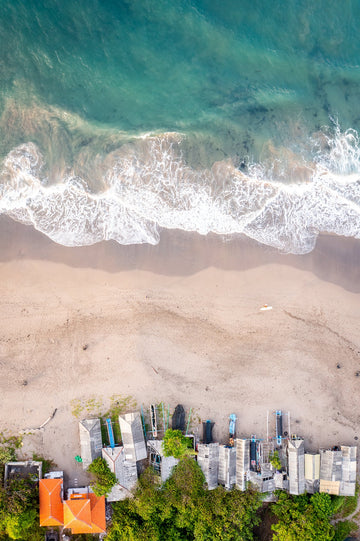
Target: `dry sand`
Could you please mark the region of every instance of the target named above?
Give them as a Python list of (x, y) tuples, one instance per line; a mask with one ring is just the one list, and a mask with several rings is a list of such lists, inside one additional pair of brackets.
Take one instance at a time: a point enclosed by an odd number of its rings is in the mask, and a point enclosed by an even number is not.
[[(173, 409), (178, 402), (195, 411), (194, 418), (215, 420), (214, 437), (225, 441), (230, 413), (238, 414), (238, 435), (266, 436), (266, 411), (280, 409), (291, 412), (291, 431), (306, 437), (306, 449), (343, 443), (352, 445), (360, 434), (360, 378), (354, 374), (360, 369), (360, 242), (323, 236), (312, 254), (304, 256), (284, 256), (241, 239), (225, 242), (218, 238), (164, 232), (160, 246), (121, 247), (111, 242), (91, 247), (71, 249), (58, 246), (30, 228), (0, 219), (0, 286), (1, 292), (0, 375), (2, 431), (12, 433), (40, 426), (57, 407), (57, 414), (42, 430), (25, 437), (23, 452), (29, 456), (33, 450), (53, 459), (72, 478), (85, 479), (74, 458), (79, 452), (77, 420), (72, 413), (72, 400), (95, 397), (107, 405), (110, 395), (132, 395), (140, 405), (163, 401)], [(274, 310), (261, 313), (260, 308), (265, 303), (272, 305)]]

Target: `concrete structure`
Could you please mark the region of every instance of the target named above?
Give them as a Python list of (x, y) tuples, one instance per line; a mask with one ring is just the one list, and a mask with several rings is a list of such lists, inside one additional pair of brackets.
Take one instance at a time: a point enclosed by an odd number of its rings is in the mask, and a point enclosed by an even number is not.
[(305, 470), (304, 447), (304, 440), (300, 438), (296, 438), (292, 439), (289, 439), (287, 445), (288, 465), (289, 494), (298, 495), (305, 493)]
[(27, 461), (18, 461), (8, 462), (5, 464), (4, 479), (4, 483), (6, 488), (7, 481), (14, 477), (18, 477), (25, 478), (31, 476), (35, 481), (39, 481), (42, 477), (42, 461), (37, 461), (29, 460)]
[(147, 451), (144, 436), (140, 412), (134, 412), (119, 416), (119, 421), (122, 438), (122, 441), (125, 452), (126, 460), (136, 462), (147, 458)]
[(218, 485), (219, 456), (219, 443), (211, 443), (209, 444), (198, 444), (198, 453), (197, 460), (205, 476), (205, 479), (209, 490), (215, 489)]
[(138, 478), (137, 471), (136, 462), (126, 460), (124, 447), (120, 446), (115, 448), (108, 447), (102, 448), (102, 456), (107, 463), (110, 469), (115, 475), (119, 483), (115, 485), (107, 497), (109, 502), (122, 500), (132, 495), (130, 491), (135, 487)]
[(247, 476), (250, 469), (250, 439), (241, 439), (237, 438), (236, 441), (236, 486), (239, 490), (243, 491), (247, 490), (246, 489)]
[(341, 446), (342, 456), (342, 477), (340, 487), (340, 495), (347, 496), (354, 496), (356, 488), (356, 480), (357, 458), (357, 446)]
[(320, 454), (315, 454), (305, 453), (304, 457), (305, 461), (305, 489), (307, 493), (313, 494), (319, 491), (320, 479)]
[(81, 454), (83, 469), (86, 470), (93, 460), (101, 456), (102, 446), (102, 440), (100, 419), (96, 418), (97, 419), (85, 419), (79, 422), (79, 432), (80, 438)]
[(354, 446), (343, 446), (327, 450), (320, 450), (320, 492), (324, 492), (329, 494), (345, 496), (351, 496), (355, 494), (356, 474), (356, 464), (357, 448)]
[(219, 446), (219, 462), (218, 483), (224, 486), (228, 489), (230, 489), (235, 485), (236, 481), (236, 448), (227, 446)]
[(150, 462), (152, 466), (160, 472), (162, 482), (165, 482), (170, 476), (174, 467), (178, 464), (179, 460), (173, 457), (174, 456), (166, 457), (164, 456), (162, 446), (162, 440), (148, 440), (147, 445), (150, 456)]

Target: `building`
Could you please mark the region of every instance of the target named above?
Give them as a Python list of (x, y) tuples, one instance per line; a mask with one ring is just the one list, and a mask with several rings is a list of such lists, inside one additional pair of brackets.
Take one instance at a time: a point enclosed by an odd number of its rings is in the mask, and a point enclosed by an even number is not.
[(172, 456), (166, 457), (163, 452), (162, 444), (162, 440), (148, 440), (147, 445), (150, 457), (150, 464), (160, 473), (162, 482), (165, 482), (170, 476), (174, 467), (178, 464), (179, 460)]
[(218, 483), (224, 486), (228, 489), (232, 489), (236, 482), (236, 448), (227, 446), (219, 446), (219, 464), (218, 479)]
[(136, 462), (147, 458), (147, 451), (144, 436), (140, 412), (134, 412), (119, 416), (119, 421), (123, 445), (125, 452), (126, 460)]
[(288, 467), (289, 494), (298, 495), (305, 493), (305, 469), (304, 446), (304, 440), (300, 438), (297, 437), (289, 439), (287, 443)]
[(36, 481), (40, 480), (42, 476), (42, 461), (37, 461), (30, 460), (26, 461), (20, 461), (8, 462), (5, 464), (4, 481), (6, 487), (7, 481), (11, 481), (12, 478), (26, 478), (30, 476)]
[(63, 499), (63, 479), (55, 478), (51, 479), (39, 479), (39, 492), (40, 514), (40, 526), (44, 527), (47, 526), (62, 526), (64, 522)]
[(87, 488), (83, 489), (71, 489), (68, 493), (68, 499), (63, 502), (64, 510), (64, 528), (69, 528), (73, 534), (102, 533), (106, 533), (105, 500), (104, 496), (98, 497)]
[(219, 443), (211, 443), (209, 444), (198, 444), (198, 451), (197, 460), (205, 476), (205, 479), (209, 490), (215, 489), (218, 485), (219, 456)]
[(250, 439), (241, 439), (237, 438), (236, 441), (236, 486), (239, 490), (244, 491), (246, 490), (247, 475), (250, 469)]
[(63, 500), (63, 479), (59, 478), (40, 479), (39, 486), (40, 520), (40, 526), (62, 526), (71, 530), (72, 534), (102, 533), (106, 533), (105, 502), (104, 496), (98, 498), (88, 487), (72, 489), (68, 490), (68, 500)]
[(342, 478), (340, 486), (340, 495), (347, 496), (354, 496), (356, 488), (356, 479), (357, 457), (357, 446), (341, 446), (342, 456)]
[(319, 491), (320, 479), (320, 454), (305, 453), (305, 489), (307, 493), (313, 494)]
[(96, 418), (97, 419), (86, 419), (79, 422), (79, 430), (82, 462), (83, 468), (86, 470), (94, 459), (101, 457), (102, 447), (102, 440), (100, 419)]
[(325, 450), (320, 450), (320, 492), (324, 492), (329, 494), (345, 496), (351, 496), (355, 495), (356, 475), (356, 464), (357, 448), (354, 446), (343, 446)]
[(132, 495), (130, 491), (135, 487), (138, 478), (137, 471), (136, 462), (126, 460), (124, 446), (113, 447), (106, 447), (102, 449), (102, 457), (107, 463), (110, 469), (115, 475), (118, 481), (118, 482), (112, 489), (107, 498), (109, 502), (122, 500)]

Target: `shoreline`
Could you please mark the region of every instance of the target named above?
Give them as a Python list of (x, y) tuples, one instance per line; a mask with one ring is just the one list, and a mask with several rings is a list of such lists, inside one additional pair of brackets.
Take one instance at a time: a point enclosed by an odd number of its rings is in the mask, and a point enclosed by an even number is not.
[(76, 268), (91, 268), (113, 273), (134, 270), (142, 270), (165, 275), (192, 275), (210, 266), (227, 271), (241, 271), (267, 264), (278, 264), (312, 272), (322, 280), (331, 282), (356, 293), (360, 293), (360, 239), (324, 234), (320, 234), (313, 252), (302, 255), (286, 254), (252, 240), (244, 236), (226, 237), (210, 234), (206, 236), (175, 230), (170, 231), (162, 230), (160, 236), (160, 242), (156, 245), (143, 244), (137, 245), (120, 245), (114, 241), (103, 241), (94, 245), (78, 247), (67, 247), (57, 244), (31, 226), (27, 226), (0, 215), (0, 263), (13, 260), (27, 259), (46, 260)]
[[(106, 405), (112, 395), (131, 396), (140, 404), (164, 401), (173, 410), (178, 402), (194, 410), (194, 418), (215, 420), (214, 436), (219, 442), (227, 437), (229, 413), (237, 413), (239, 435), (266, 435), (266, 411), (280, 409), (291, 412), (292, 431), (304, 436), (307, 450), (340, 443), (351, 444), (360, 434), (359, 378), (354, 375), (360, 368), (360, 344), (358, 336), (360, 321), (360, 241), (329, 236), (320, 236), (316, 249), (305, 256), (283, 255), (244, 239), (223, 240), (217, 237), (163, 232), (160, 245), (120, 246), (113, 242), (78, 248), (65, 248), (54, 243), (31, 228), (2, 217), (0, 221), (0, 277), (2, 305), (0, 340), (0, 387), (3, 397), (3, 429), (14, 432), (41, 425), (57, 407), (56, 415), (43, 430), (25, 438), (23, 452), (30, 456), (33, 451), (51, 458), (73, 478), (82, 479), (84, 474), (74, 460), (79, 451), (77, 420), (71, 413), (73, 400), (102, 399)], [(259, 312), (264, 303), (274, 306), (271, 312)]]

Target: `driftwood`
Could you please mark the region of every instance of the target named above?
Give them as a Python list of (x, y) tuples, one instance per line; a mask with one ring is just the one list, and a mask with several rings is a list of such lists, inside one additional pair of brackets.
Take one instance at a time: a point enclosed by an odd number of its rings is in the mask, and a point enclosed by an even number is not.
[(40, 425), (39, 427), (33, 428), (24, 429), (20, 431), (20, 434), (32, 433), (34, 432), (41, 431), (54, 417), (57, 411), (57, 408), (55, 408), (55, 409), (51, 415), (47, 418), (45, 422)]

